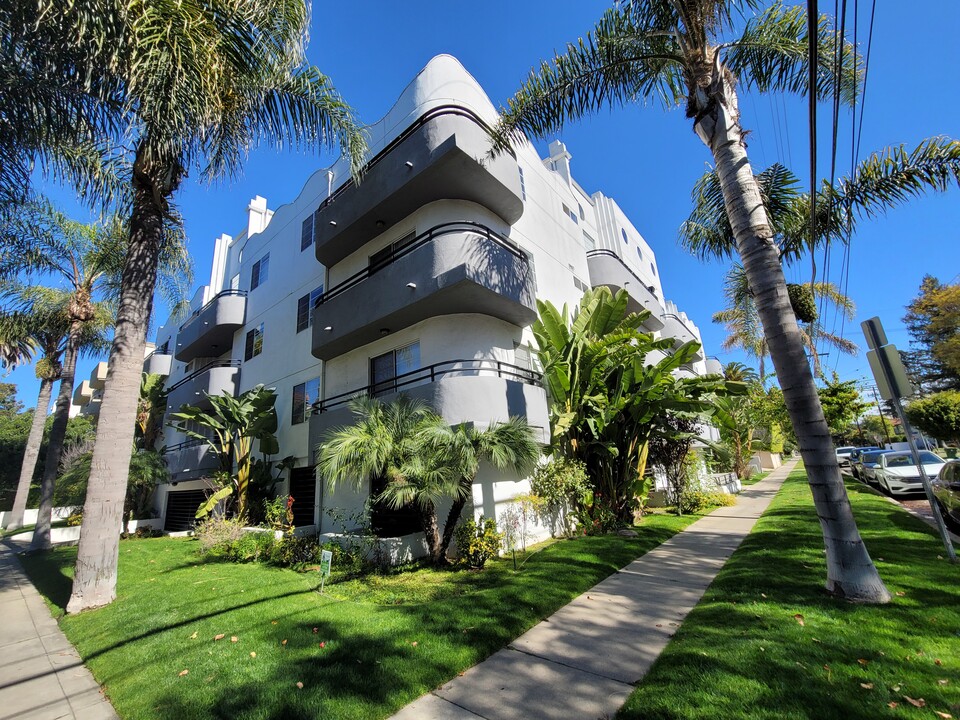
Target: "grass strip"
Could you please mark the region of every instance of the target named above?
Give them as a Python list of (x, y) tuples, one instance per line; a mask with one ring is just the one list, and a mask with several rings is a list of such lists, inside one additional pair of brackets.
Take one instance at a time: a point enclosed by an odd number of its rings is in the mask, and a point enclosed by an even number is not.
[[(384, 576), (375, 575), (327, 586), (328, 594), (318, 595), (319, 577), (262, 565), (198, 562), (196, 540), (167, 538), (121, 541), (118, 599), (106, 608), (61, 618), (61, 625), (123, 718), (150, 719), (224, 718), (249, 719), (324, 717), (343, 719), (386, 717), (499, 649), (605, 577), (656, 546), (699, 517), (656, 514), (644, 518), (635, 539), (611, 535), (553, 542), (517, 559), (523, 568), (515, 573), (511, 557), (493, 561), (481, 572), (421, 569)], [(64, 606), (68, 598), (76, 548), (66, 547), (22, 559), (31, 579), (56, 610)]]
[(858, 718), (960, 718), (960, 568), (945, 561), (941, 543), (932, 528), (856, 482), (846, 485), (860, 531), (894, 600), (883, 606), (857, 605), (830, 598), (822, 588), (826, 574), (821, 532), (804, 473), (795, 471), (736, 553), (731, 558), (619, 714), (619, 718), (669, 719), (706, 718), (757, 718), (839, 720)]

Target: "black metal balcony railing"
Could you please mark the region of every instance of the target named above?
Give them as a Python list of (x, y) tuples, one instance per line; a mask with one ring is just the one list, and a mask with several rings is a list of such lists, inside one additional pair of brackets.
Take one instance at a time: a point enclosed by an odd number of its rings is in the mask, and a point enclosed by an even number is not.
[(615, 259), (622, 265), (623, 269), (627, 272), (645, 289), (659, 302), (656, 293), (656, 289), (654, 285), (649, 285), (644, 281), (624, 262), (623, 258), (613, 251), (605, 249), (596, 249), (586, 252), (586, 258), (602, 256), (611, 257)]
[[(493, 136), (493, 130), (478, 114), (467, 108), (456, 105), (441, 105), (429, 110), (418, 118), (365, 164), (362, 169), (361, 173), (368, 172), (401, 143), (431, 120), (447, 115), (459, 116), (468, 119), (483, 129), (488, 135)], [(355, 184), (351, 176), (325, 199), (321, 203), (316, 212), (320, 212), (334, 201), (348, 189)], [(512, 157), (516, 157), (515, 151), (508, 149), (507, 153)]]
[(232, 296), (247, 296), (247, 290), (231, 289), (227, 289), (219, 293), (192, 314), (184, 323), (178, 327), (181, 332), (186, 328), (202, 314), (206, 310), (223, 297)]
[(475, 376), (484, 375), (518, 381), (527, 384), (542, 387), (542, 374), (534, 370), (492, 359), (479, 360), (452, 360), (440, 362), (423, 368), (399, 375), (389, 380), (362, 387), (324, 399), (312, 405), (312, 414), (318, 414), (345, 405), (353, 398), (359, 396), (371, 397), (399, 391), (407, 387), (434, 382), (448, 375), (458, 375)]
[(352, 275), (328, 290), (317, 298), (314, 304), (315, 308), (358, 285), (371, 276), (420, 248), (437, 239), (446, 235), (468, 232), (477, 234), (502, 248), (525, 263), (529, 259), (515, 243), (486, 226), (475, 222), (460, 221), (441, 224), (433, 227), (413, 238), (378, 260), (375, 265), (371, 265)]
[(239, 368), (241, 365), (241, 361), (232, 359), (228, 360), (225, 359), (221, 360), (214, 360), (201, 367), (183, 378), (173, 385), (166, 389), (168, 395), (178, 388), (194, 380), (201, 375), (214, 368), (223, 367), (232, 367)]
[(163, 454), (171, 454), (192, 447), (209, 444), (207, 441), (196, 438), (192, 438), (173, 445), (167, 446), (163, 449)]

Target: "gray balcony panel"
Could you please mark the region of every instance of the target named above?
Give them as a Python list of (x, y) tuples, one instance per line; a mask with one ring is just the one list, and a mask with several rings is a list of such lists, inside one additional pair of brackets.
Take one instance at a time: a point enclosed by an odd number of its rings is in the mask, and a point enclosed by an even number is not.
[(96, 390), (102, 390), (104, 389), (107, 376), (108, 364), (106, 361), (100, 361), (91, 372), (89, 381), (90, 387)]
[(200, 407), (209, 407), (209, 402), (204, 394), (211, 395), (221, 395), (225, 392), (235, 396), (237, 391), (240, 369), (236, 366), (219, 366), (206, 369), (187, 378), (174, 386), (168, 394), (167, 407), (168, 411), (176, 412), (184, 404)]
[(154, 352), (145, 359), (143, 371), (149, 374), (158, 374), (166, 377), (171, 373), (173, 356), (171, 354), (159, 353)]
[(718, 359), (710, 357), (706, 359), (706, 372), (709, 374), (723, 374), (723, 365)]
[(486, 131), (477, 121), (457, 109), (458, 114), (435, 110), (428, 119), (371, 162), (360, 184), (348, 183), (316, 212), (315, 249), (317, 260), (330, 267), (423, 205), (442, 199), (459, 199), (471, 201), (488, 208), (509, 224), (516, 223), (523, 211), (517, 163), (510, 154), (504, 153), (489, 159), (490, 142)]
[(649, 332), (659, 331), (665, 326), (661, 318), (664, 310), (656, 296), (633, 271), (629, 269), (617, 255), (611, 251), (599, 250), (588, 253), (588, 266), (591, 287), (606, 286), (614, 293), (624, 288), (629, 294), (628, 312), (639, 312), (643, 310), (649, 310), (651, 314), (643, 324), (644, 329)]
[[(402, 392), (413, 398), (424, 400), (451, 425), (466, 422), (484, 426), (491, 422), (508, 420), (510, 416), (524, 416), (536, 432), (538, 441), (543, 444), (549, 443), (549, 425), (546, 395), (543, 387), (503, 378), (473, 375), (455, 376), (448, 375), (437, 381), (406, 388)], [(311, 415), (309, 433), (311, 454), (331, 429), (348, 425), (354, 422), (354, 416), (344, 404), (329, 411)], [(384, 402), (398, 397), (399, 392), (380, 396)]]
[(478, 233), (459, 232), (438, 237), (381, 269), (365, 280), (318, 306), (313, 326), (313, 354), (320, 359), (327, 360), (379, 339), (382, 328), (394, 332), (431, 317), (464, 313), (478, 313), (492, 316), (523, 328), (536, 319), (535, 280), (530, 260), (517, 255)]
[(219, 468), (219, 459), (215, 452), (205, 443), (184, 443), (179, 446), (175, 446), (164, 453), (164, 458), (170, 473), (171, 481), (178, 482), (208, 476)]
[[(671, 314), (664, 314), (662, 319), (664, 323), (662, 334), (664, 338), (672, 338), (674, 341), (674, 347), (677, 348), (686, 343), (691, 341), (700, 342), (698, 339), (682, 320), (678, 316)], [(704, 360), (702, 344), (700, 348), (693, 357), (693, 361), (700, 361)]]
[(234, 334), (244, 323), (246, 299), (245, 295), (234, 292), (230, 294), (220, 294), (204, 306), (200, 311), (181, 326), (176, 339), (177, 345), (174, 355), (178, 361), (187, 362), (199, 357), (218, 357), (231, 348)]

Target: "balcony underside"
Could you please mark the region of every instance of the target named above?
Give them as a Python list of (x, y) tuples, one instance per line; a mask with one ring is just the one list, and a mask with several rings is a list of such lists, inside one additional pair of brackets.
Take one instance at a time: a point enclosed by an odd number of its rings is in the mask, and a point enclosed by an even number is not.
[[(664, 326), (662, 333), (663, 337), (674, 339), (674, 347), (678, 348), (689, 341), (700, 342), (699, 340), (692, 332), (680, 319), (670, 315), (663, 316)], [(703, 361), (705, 357), (701, 346), (691, 359), (694, 361)]]
[(489, 159), (490, 142), (486, 131), (474, 120), (461, 114), (438, 114), (427, 121), (372, 163), (359, 185), (351, 183), (335, 195), (333, 200), (321, 206), (315, 217), (315, 249), (317, 260), (329, 268), (425, 204), (442, 199), (460, 199), (474, 202), (491, 210), (509, 224), (515, 223), (523, 213), (517, 163), (508, 153)]
[(198, 357), (219, 357), (232, 348), (234, 333), (244, 324), (246, 299), (244, 295), (232, 294), (217, 297), (201, 309), (199, 313), (184, 324), (177, 335), (175, 357), (182, 362), (188, 362)]
[(143, 371), (149, 374), (158, 374), (166, 377), (171, 373), (173, 357), (169, 354), (159, 353), (153, 353), (145, 360)]
[[(403, 393), (413, 398), (424, 400), (450, 424), (469, 423), (484, 427), (493, 422), (506, 420), (513, 416), (525, 417), (537, 434), (537, 441), (546, 445), (549, 441), (549, 422), (545, 390), (540, 386), (498, 377), (466, 375), (462, 376), (447, 376), (437, 381), (404, 389)], [(351, 424), (355, 418), (345, 404), (312, 416), (310, 420), (309, 437), (311, 453), (331, 429)], [(397, 397), (400, 392), (378, 396), (385, 402)]]
[(209, 476), (220, 467), (219, 460), (217, 456), (205, 442), (201, 444), (191, 444), (172, 450), (168, 450), (164, 455), (170, 475), (171, 482), (179, 482)]

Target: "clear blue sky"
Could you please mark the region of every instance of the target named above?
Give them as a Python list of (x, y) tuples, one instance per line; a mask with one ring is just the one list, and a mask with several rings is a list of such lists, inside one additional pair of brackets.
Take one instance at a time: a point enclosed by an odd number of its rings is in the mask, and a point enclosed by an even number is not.
[[(380, 119), (404, 87), (432, 56), (446, 52), (459, 58), (498, 106), (510, 96), (533, 65), (587, 32), (608, 5), (596, 0), (537, 0), (470, 3), (415, 0), (399, 3), (377, 0), (359, 3), (315, 2), (309, 58), (327, 74), (366, 123)], [(676, 245), (677, 228), (690, 212), (690, 187), (711, 159), (680, 109), (668, 112), (652, 105), (603, 112), (558, 134), (571, 151), (573, 175), (588, 192), (600, 190), (617, 200), (657, 254), (664, 291), (700, 325), (708, 354), (724, 361), (745, 359), (736, 353), (720, 353), (723, 330), (709, 319), (722, 305), (723, 264), (701, 264)], [(896, 143), (914, 147), (921, 138), (942, 134), (960, 137), (959, 106), (946, 75), (955, 64), (956, 31), (960, 28), (960, 4), (954, 0), (918, 0), (906, 7), (899, 3), (878, 2), (860, 155)], [(960, 189), (945, 195), (920, 199), (875, 220), (862, 222), (853, 240), (848, 292), (857, 304), (857, 320), (844, 326), (843, 334), (862, 345), (859, 320), (879, 314), (893, 343), (908, 345), (900, 318), (926, 272), (950, 282), (960, 271)], [(279, 154), (265, 149), (252, 154), (241, 178), (207, 188), (190, 179), (178, 199), (185, 220), (199, 283), (208, 277), (213, 239), (222, 232), (234, 234), (242, 228), (247, 201), (260, 193), (274, 208), (296, 196), (308, 175), (331, 162), (330, 155)], [(779, 160), (807, 182), (809, 136), (805, 106), (799, 99), (747, 95), (741, 99), (742, 123), (751, 131), (749, 153), (757, 171)], [(870, 375), (864, 355), (851, 358), (831, 354), (823, 360), (847, 379)], [(819, 132), (821, 177), (829, 173), (830, 118), (824, 105)], [(842, 174), (850, 167), (850, 113), (841, 112), (839, 167)], [(37, 391), (32, 369), (25, 368), (7, 378), (21, 386), (20, 399), (31, 406)], [(859, 41), (865, 51), (870, 1), (860, 3)], [(809, 280), (809, 263), (788, 270), (788, 281)], [(829, 279), (840, 282), (841, 252), (834, 255)], [(79, 368), (78, 379), (87, 377), (92, 361)], [(537, 143), (543, 155), (549, 138)], [(162, 322), (166, 314), (161, 308), (155, 321)], [(852, 36), (852, 14), (847, 33)]]

